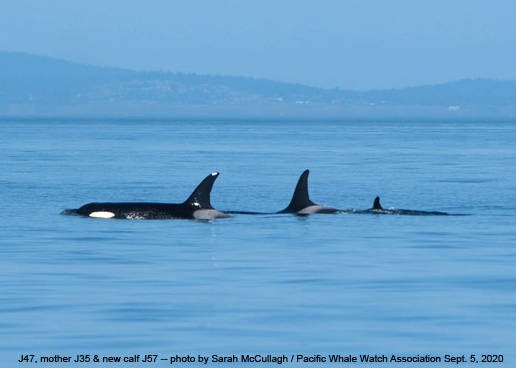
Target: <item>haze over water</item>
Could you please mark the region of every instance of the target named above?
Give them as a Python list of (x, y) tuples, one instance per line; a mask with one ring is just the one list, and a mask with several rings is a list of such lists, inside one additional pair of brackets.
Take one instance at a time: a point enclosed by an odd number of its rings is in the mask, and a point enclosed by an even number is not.
[[(499, 122), (385, 122), (293, 121), (45, 120), (0, 120), (2, 222), (0, 228), (0, 353), (6, 366), (15, 366), (20, 354), (240, 354), (244, 353), (283, 354), (373, 353), (399, 354), (504, 354), (506, 367), (513, 366), (516, 358), (515, 226), (516, 204), (516, 124)], [(59, 215), (64, 208), (74, 208), (91, 201), (143, 201), (182, 202), (209, 172), (221, 171), (212, 193), (212, 204), (220, 210), (276, 211), (287, 206), (300, 172), (310, 168), (309, 187), (312, 201), (339, 208), (369, 209), (376, 194), (381, 196), (384, 207), (444, 211), (468, 216), (389, 216), (345, 214), (298, 217), (289, 215), (237, 216), (211, 222), (181, 220), (153, 221), (102, 220)]]

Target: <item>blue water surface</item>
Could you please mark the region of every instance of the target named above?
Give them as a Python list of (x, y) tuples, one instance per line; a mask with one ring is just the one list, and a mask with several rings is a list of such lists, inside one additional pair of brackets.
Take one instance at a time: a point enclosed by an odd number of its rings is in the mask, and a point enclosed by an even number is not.
[[(43, 120), (0, 120), (0, 201), (0, 345), (1, 367), (34, 366), (17, 364), (20, 354), (53, 355), (98, 354), (113, 355), (156, 354), (165, 357), (177, 354), (376, 354), (504, 354), (505, 363), (494, 366), (516, 367), (516, 122), (453, 122), (227, 121), (47, 119)], [(60, 211), (94, 201), (139, 201), (182, 202), (209, 172), (221, 171), (212, 193), (212, 204), (220, 210), (276, 211), (287, 206), (300, 173), (310, 168), (310, 195), (315, 202), (344, 209), (369, 209), (376, 194), (381, 196), (384, 207), (443, 211), (466, 216), (409, 216), (344, 214), (298, 217), (290, 215), (238, 216), (209, 222), (188, 220), (105, 220), (60, 215)], [(51, 367), (87, 366), (73, 363)], [(310, 364), (289, 366), (327, 366)]]

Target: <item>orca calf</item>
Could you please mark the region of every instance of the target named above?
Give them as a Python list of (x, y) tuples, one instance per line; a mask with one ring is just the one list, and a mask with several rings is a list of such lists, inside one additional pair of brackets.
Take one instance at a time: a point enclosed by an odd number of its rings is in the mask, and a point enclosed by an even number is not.
[(288, 206), (282, 210), (277, 212), (267, 212), (269, 213), (261, 212), (239, 211), (226, 211), (227, 213), (236, 214), (261, 215), (281, 214), (285, 214), (289, 213), (301, 216), (305, 216), (317, 213), (327, 214), (339, 212), (339, 210), (331, 207), (322, 206), (311, 201), (309, 197), (308, 188), (308, 179), (309, 171), (308, 169), (303, 172), (299, 178), (292, 198)]
[(353, 212), (360, 213), (377, 214), (398, 215), (424, 216), (445, 216), (450, 214), (445, 212), (435, 211), (422, 211), (418, 210), (398, 209), (394, 208), (388, 209), (383, 208), (380, 202), (380, 198), (378, 195), (374, 200), (372, 208), (362, 211), (355, 211)]
[(77, 209), (72, 209), (64, 210), (61, 214), (72, 215), (78, 215), (96, 218), (137, 219), (188, 219), (209, 220), (230, 217), (225, 213), (217, 210), (212, 207), (210, 201), (210, 194), (214, 183), (219, 174), (218, 172), (214, 172), (206, 177), (196, 188), (185, 202), (176, 204), (162, 203), (137, 202), (105, 203), (89, 203)]

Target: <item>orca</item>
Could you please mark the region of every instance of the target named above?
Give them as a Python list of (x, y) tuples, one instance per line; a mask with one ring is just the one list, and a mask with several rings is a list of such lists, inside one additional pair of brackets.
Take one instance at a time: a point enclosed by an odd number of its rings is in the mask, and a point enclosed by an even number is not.
[(386, 209), (382, 207), (379, 195), (374, 200), (371, 208), (364, 211), (353, 211), (359, 213), (380, 214), (393, 215), (400, 215), (423, 216), (445, 216), (450, 215), (446, 212), (434, 211), (423, 211), (419, 210), (399, 209), (394, 208)]
[(315, 203), (310, 200), (308, 190), (308, 182), (309, 170), (307, 169), (301, 174), (299, 178), (291, 200), (288, 206), (282, 210), (275, 212), (262, 212), (240, 211), (225, 211), (226, 213), (235, 214), (258, 215), (288, 214), (294, 214), (300, 216), (305, 216), (318, 213), (325, 214), (330, 214), (339, 212), (339, 210), (334, 208), (320, 205)]
[(185, 202), (172, 204), (166, 203), (136, 202), (122, 202), (88, 203), (77, 209), (72, 209), (64, 210), (61, 214), (70, 215), (77, 215), (96, 218), (135, 219), (185, 219), (212, 220), (218, 218), (227, 218), (229, 215), (212, 207), (210, 201), (210, 194), (214, 183), (219, 174), (218, 172), (213, 172), (204, 179), (195, 189)]
[(315, 203), (310, 200), (308, 190), (308, 182), (309, 170), (307, 169), (301, 174), (299, 178), (293, 195), (291, 200), (289, 204), (286, 208), (282, 210), (277, 212), (278, 214), (291, 213), (302, 216), (318, 213), (325, 214), (329, 214), (338, 212), (339, 210), (334, 208), (320, 205)]

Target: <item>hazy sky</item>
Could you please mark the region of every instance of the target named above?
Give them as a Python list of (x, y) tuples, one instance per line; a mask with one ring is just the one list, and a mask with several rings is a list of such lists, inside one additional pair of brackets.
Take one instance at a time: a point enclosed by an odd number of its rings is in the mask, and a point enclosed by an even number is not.
[(22, 51), (93, 64), (127, 67), (134, 69), (157, 69), (205, 74), (243, 75), (320, 86), (359, 89), (397, 87), (440, 82), (469, 77), (486, 77), (516, 80), (516, 1), (434, 0), (428, 1), (406, 0), (321, 0), (317, 1), (285, 0), (176, 1), (172, 0), (121, 1), (103, 0), (74, 1), (66, 0), (5, 0), (0, 8), (0, 51)]

